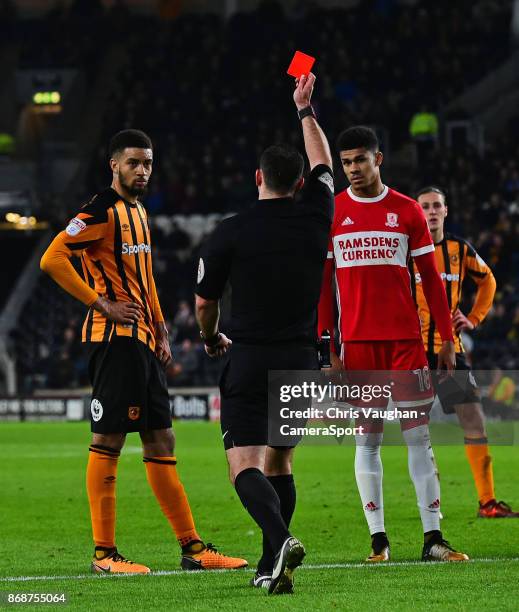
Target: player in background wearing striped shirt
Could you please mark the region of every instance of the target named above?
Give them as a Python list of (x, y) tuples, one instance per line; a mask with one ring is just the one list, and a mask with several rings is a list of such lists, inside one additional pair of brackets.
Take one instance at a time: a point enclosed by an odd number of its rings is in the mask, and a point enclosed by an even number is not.
[[(470, 465), (479, 499), (478, 518), (519, 518), (519, 512), (513, 512), (508, 503), (496, 501), (492, 460), (489, 451), (484, 415), (476, 382), (466, 357), (460, 335), (463, 330), (471, 331), (482, 323), (491, 307), (496, 289), (496, 282), (491, 270), (468, 242), (461, 238), (445, 232), (444, 225), (448, 210), (444, 191), (435, 186), (426, 186), (417, 193), (417, 200), (423, 210), (434, 241), (436, 263), (445, 286), (452, 317), (456, 355), (456, 375), (440, 383), (435, 379), (436, 391), (443, 410), (447, 414), (456, 414), (463, 429), (466, 455)], [(410, 264), (412, 289), (421, 323), (423, 344), (432, 370), (441, 346), (441, 339), (425, 299), (419, 271), (414, 260)], [(463, 285), (467, 275), (477, 286), (477, 292), (470, 312), (466, 316), (460, 309)]]
[[(417, 413), (409, 418), (400, 419), (402, 433), (408, 449), (409, 472), (414, 485), (424, 533), (422, 560), (465, 561), (468, 556), (452, 549), (440, 531), (440, 489), (436, 473), (428, 426), (428, 413), (434, 399), (427, 360), (421, 340), (419, 320), (411, 293), (408, 266), (409, 257), (414, 256), (422, 276), (425, 295), (437, 321), (442, 340), (438, 361), (438, 368), (455, 369), (455, 356), (451, 320), (444, 288), (435, 265), (433, 243), (423, 212), (417, 202), (382, 184), (380, 169), (383, 158), (375, 132), (365, 126), (356, 126), (343, 131), (338, 140), (340, 160), (351, 187), (335, 196), (335, 208), (319, 306), (318, 331), (334, 329), (334, 313), (332, 293), (332, 276), (335, 271), (342, 357), (332, 356), (333, 369), (347, 369), (350, 378), (365, 376), (373, 380), (373, 371), (385, 371), (394, 383), (391, 396), (398, 410)], [(355, 425), (364, 427), (364, 434), (356, 436), (355, 475), (371, 537), (372, 550), (367, 562), (389, 561), (390, 547), (385, 527), (382, 483), (383, 471), (380, 453), (384, 421), (359, 412), (360, 416)], [(370, 408), (386, 411), (388, 399), (381, 398), (370, 404), (359, 406), (360, 410)]]
[[(202, 541), (196, 530), (187, 497), (177, 472), (171, 416), (165, 369), (172, 359), (166, 327), (157, 295), (152, 269), (152, 247), (147, 215), (140, 199), (145, 193), (152, 171), (153, 157), (152, 142), (146, 134), (138, 130), (123, 130), (111, 139), (109, 151), (113, 180), (111, 186), (91, 199), (55, 238), (42, 257), (41, 266), (62, 288), (89, 308), (83, 327), (82, 339), (90, 352), (89, 370), (92, 386), (91, 417), (92, 443), (90, 448), (86, 479), (95, 548), (91, 568), (98, 573), (149, 573), (149, 567), (128, 560), (118, 552), (115, 541), (116, 480), (118, 460), (128, 432), (140, 432), (147, 479), (176, 536), (182, 551), (181, 568), (189, 570), (245, 567), (246, 560), (224, 556)], [(81, 258), (84, 281), (75, 270), (70, 261), (73, 254)]]

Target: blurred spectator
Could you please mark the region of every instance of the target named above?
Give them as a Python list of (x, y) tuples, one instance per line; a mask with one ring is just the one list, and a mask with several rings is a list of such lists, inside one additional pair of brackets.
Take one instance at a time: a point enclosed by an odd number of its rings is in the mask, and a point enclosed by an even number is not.
[(191, 326), (195, 323), (194, 319), (194, 315), (187, 301), (183, 300), (179, 303), (177, 311), (173, 320), (174, 325), (178, 327), (187, 327)]
[(515, 407), (516, 385), (514, 379), (500, 368), (497, 367), (493, 369), (491, 383), (488, 389), (487, 396), (483, 398), (483, 404), (485, 413), (491, 416), (503, 419), (517, 419), (519, 416), (519, 411)]
[(426, 105), (422, 105), (421, 110), (413, 115), (409, 127), (409, 133), (416, 147), (417, 161), (420, 164), (426, 162), (431, 151), (437, 146), (439, 134), (439, 121), (437, 115), (429, 110)]
[(73, 388), (77, 385), (77, 381), (76, 374), (70, 355), (66, 349), (62, 348), (57, 355), (55, 355), (51, 358), (49, 366), (49, 375), (47, 381), (47, 386), (52, 389)]
[(173, 319), (174, 340), (178, 343), (187, 340), (193, 341), (199, 338), (198, 329), (192, 307), (190, 305), (186, 300), (181, 300), (178, 305), (178, 308)]
[(514, 380), (504, 372), (500, 368), (496, 367), (493, 372), (493, 379), (488, 391), (488, 395), (489, 399), (498, 404), (502, 404), (504, 406), (512, 406), (515, 398), (516, 390), (516, 386)]
[(194, 344), (189, 339), (185, 339), (180, 346), (172, 349), (174, 360), (172, 365), (168, 371), (168, 380), (174, 386), (194, 386), (197, 382), (196, 378), (199, 370), (199, 360), (197, 350)]
[(12, 155), (15, 151), (15, 141), (14, 137), (7, 133), (0, 133), (0, 156), (8, 156)]
[(163, 212), (165, 207), (165, 197), (164, 192), (162, 189), (159, 176), (154, 176), (151, 184), (150, 191), (146, 197), (145, 202), (147, 210), (150, 215), (154, 215), (159, 214)]

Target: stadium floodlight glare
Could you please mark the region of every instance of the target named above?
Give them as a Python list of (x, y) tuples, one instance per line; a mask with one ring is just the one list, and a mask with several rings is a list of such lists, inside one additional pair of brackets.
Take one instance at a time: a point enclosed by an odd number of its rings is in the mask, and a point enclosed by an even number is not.
[(43, 228), (47, 225), (45, 222), (39, 222), (37, 218), (33, 215), (29, 216), (23, 216), (18, 213), (13, 212), (9, 212), (5, 214), (5, 220), (13, 226), (13, 229), (24, 230), (37, 229), (38, 227)]
[(46, 91), (42, 92), (35, 92), (33, 95), (33, 100), (34, 104), (39, 105), (59, 104), (61, 101), (61, 95), (59, 91)]

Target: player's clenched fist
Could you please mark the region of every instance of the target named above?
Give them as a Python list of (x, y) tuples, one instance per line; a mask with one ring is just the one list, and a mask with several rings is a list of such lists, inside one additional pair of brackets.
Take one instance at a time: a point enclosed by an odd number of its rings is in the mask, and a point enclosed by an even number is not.
[(307, 75), (302, 75), (296, 82), (296, 88), (293, 96), (297, 109), (300, 110), (309, 106), (313, 90), (313, 88), (316, 78), (312, 72)]
[(117, 323), (130, 325), (139, 321), (141, 315), (139, 305), (133, 302), (114, 302), (100, 296), (92, 306), (107, 318)]
[(219, 333), (217, 343), (209, 346), (205, 343), (205, 351), (209, 357), (220, 357), (225, 354), (232, 344), (232, 340), (228, 338), (223, 333)]

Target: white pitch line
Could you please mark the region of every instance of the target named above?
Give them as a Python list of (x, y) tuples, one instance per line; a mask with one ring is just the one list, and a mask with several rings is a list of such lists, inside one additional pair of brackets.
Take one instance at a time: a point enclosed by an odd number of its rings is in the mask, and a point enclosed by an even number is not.
[[(300, 569), (305, 570), (342, 569), (363, 569), (368, 568), (372, 569), (388, 567), (402, 567), (427, 565), (429, 567), (437, 567), (445, 563), (441, 563), (418, 561), (403, 561), (401, 562), (367, 563), (347, 563), (325, 564), (302, 565)], [(1, 577), (0, 582), (56, 581), (57, 580), (69, 580), (92, 579), (125, 578), (136, 577), (131, 574), (96, 574), (90, 573), (88, 574), (53, 576), (21, 576)], [(224, 569), (219, 570), (191, 571), (180, 570), (160, 571), (153, 571), (148, 575), (153, 576), (172, 576), (176, 575), (189, 576), (200, 576), (207, 573), (211, 574), (236, 572), (236, 570)], [(519, 557), (512, 558), (483, 558), (471, 559), (468, 563), (470, 564), (519, 562)], [(250, 572), (255, 570), (250, 568), (242, 571)]]
[[(83, 457), (88, 458), (88, 446), (82, 449), (66, 451), (66, 450), (53, 452), (51, 451), (37, 451), (33, 452), (31, 451), (23, 452), (23, 459), (51, 459), (60, 458)], [(124, 454), (129, 455), (142, 454), (142, 447), (134, 446), (124, 447)], [(10, 456), (10, 453), (5, 453), (0, 449), (0, 457), (6, 456), (4, 457)]]

